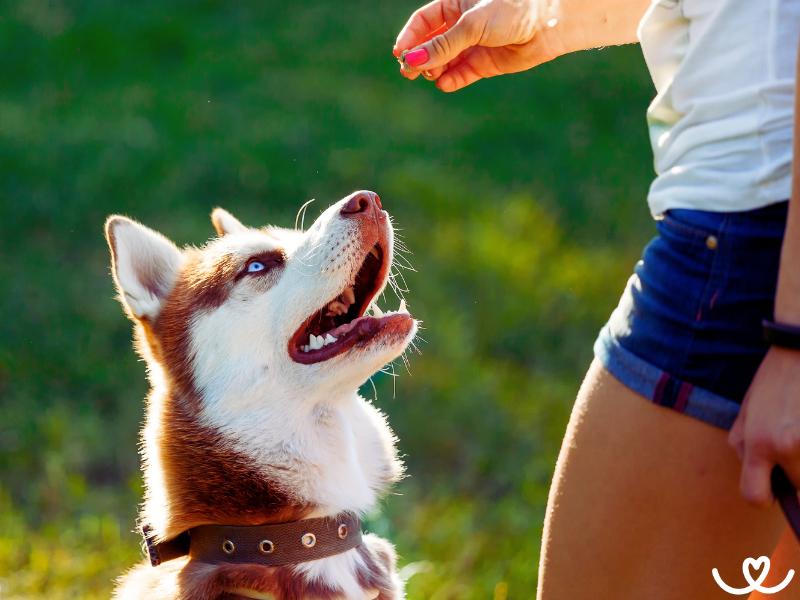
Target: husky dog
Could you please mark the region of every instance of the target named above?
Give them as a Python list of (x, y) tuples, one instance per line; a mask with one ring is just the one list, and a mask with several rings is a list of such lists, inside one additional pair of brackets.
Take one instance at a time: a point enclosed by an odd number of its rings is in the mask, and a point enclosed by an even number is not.
[[(404, 469), (395, 449), (396, 440), (382, 413), (356, 393), (360, 385), (385, 364), (401, 355), (418, 330), (403, 301), (397, 311), (383, 313), (374, 302), (386, 285), (393, 259), (393, 228), (377, 194), (361, 190), (330, 206), (308, 230), (248, 227), (219, 207), (210, 215), (218, 236), (200, 248), (179, 248), (162, 235), (123, 216), (111, 216), (104, 227), (111, 253), (113, 277), (124, 309), (135, 325), (136, 347), (146, 362), (151, 385), (141, 443), (146, 494), (140, 516), (151, 553), (151, 563), (137, 566), (120, 579), (114, 598), (143, 600), (298, 599), (399, 599), (404, 596), (392, 544), (369, 533), (362, 536), (356, 516), (372, 509)], [(292, 547), (288, 565), (238, 559), (233, 539), (209, 548), (215, 560), (197, 557), (198, 531), (236, 525), (244, 532), (272, 523), (294, 545), (289, 528), (354, 514), (358, 545), (304, 561), (301, 547)], [(184, 536), (191, 549), (162, 561), (151, 552)], [(259, 552), (280, 554), (282, 542), (260, 541)], [(301, 543), (313, 553), (316, 537), (307, 532)], [(344, 540), (348, 528), (342, 523), (337, 531)]]

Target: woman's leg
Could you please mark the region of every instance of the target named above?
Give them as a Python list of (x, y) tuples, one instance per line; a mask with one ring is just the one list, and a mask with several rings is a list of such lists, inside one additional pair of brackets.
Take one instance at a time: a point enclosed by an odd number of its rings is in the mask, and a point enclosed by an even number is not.
[(771, 555), (785, 526), (779, 509), (761, 510), (747, 505), (738, 493), (739, 459), (726, 443), (726, 432), (649, 402), (624, 386), (594, 361), (580, 390), (566, 433), (551, 488), (544, 530), (539, 582), (539, 600), (667, 599), (732, 598), (715, 584), (711, 571), (715, 566), (729, 585), (744, 588), (741, 569), (744, 558)]

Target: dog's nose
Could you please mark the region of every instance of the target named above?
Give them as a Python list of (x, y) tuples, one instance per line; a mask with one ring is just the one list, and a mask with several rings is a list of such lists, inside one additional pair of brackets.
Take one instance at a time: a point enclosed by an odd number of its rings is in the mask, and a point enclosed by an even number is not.
[(382, 207), (380, 199), (378, 195), (371, 191), (363, 190), (354, 193), (349, 197), (341, 209), (341, 214), (345, 216), (354, 215), (361, 213), (371, 213), (379, 211)]

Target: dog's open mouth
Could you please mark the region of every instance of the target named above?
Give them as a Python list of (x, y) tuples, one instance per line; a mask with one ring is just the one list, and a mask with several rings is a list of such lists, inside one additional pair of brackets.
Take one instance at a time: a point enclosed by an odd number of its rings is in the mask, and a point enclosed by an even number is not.
[[(324, 305), (304, 322), (289, 341), (289, 354), (294, 361), (305, 364), (322, 362), (342, 353), (356, 345), (366, 343), (391, 325), (412, 320), (402, 300), (397, 311), (384, 313), (372, 302), (385, 283), (390, 266), (383, 248), (379, 241), (368, 252), (352, 284), (346, 286), (338, 296)], [(370, 307), (373, 315), (365, 314)]]

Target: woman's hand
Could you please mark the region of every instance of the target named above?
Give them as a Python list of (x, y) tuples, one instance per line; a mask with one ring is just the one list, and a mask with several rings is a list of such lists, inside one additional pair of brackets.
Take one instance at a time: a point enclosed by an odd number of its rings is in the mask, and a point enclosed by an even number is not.
[(557, 17), (547, 15), (551, 0), (435, 0), (414, 13), (400, 33), (394, 48), (395, 55), (399, 56), (407, 50), (401, 73), (412, 80), (422, 73), (429, 79), (436, 79), (438, 88), (448, 92), (457, 90), (483, 78), (526, 70), (554, 58), (559, 54), (555, 40), (540, 34), (547, 21)]
[(636, 26), (651, 0), (434, 0), (414, 13), (400, 33), (394, 47), (394, 56), (405, 58), (400, 73), (412, 80), (421, 74), (428, 79), (435, 80), (437, 87), (446, 92), (456, 91), (480, 79), (529, 69), (567, 53), (590, 48), (636, 42)]
[(742, 468), (740, 486), (743, 497), (754, 504), (766, 506), (773, 500), (770, 485), (770, 473), (775, 464), (781, 465), (794, 485), (800, 490), (800, 351), (774, 347), (767, 353), (746, 395), (742, 409), (729, 435), (729, 441), (742, 459)]

